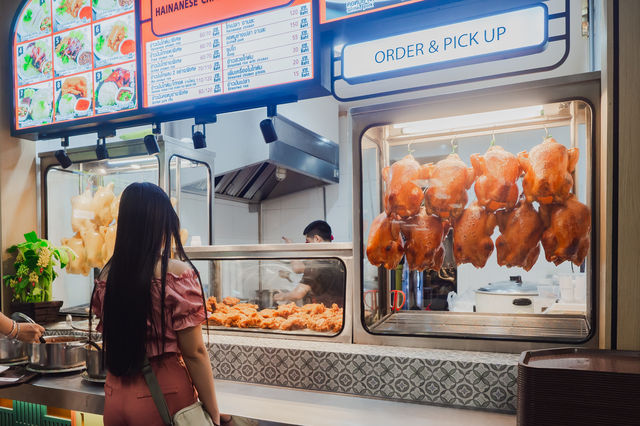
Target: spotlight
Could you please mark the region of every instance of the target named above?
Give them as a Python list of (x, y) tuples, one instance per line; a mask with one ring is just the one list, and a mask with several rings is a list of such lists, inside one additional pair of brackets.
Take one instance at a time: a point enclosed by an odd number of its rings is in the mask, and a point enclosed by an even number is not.
[(260, 128), (264, 139), (267, 144), (277, 141), (278, 139), (275, 128), (271, 119), (267, 118), (260, 122)]
[(55, 152), (55, 157), (59, 163), (62, 168), (65, 169), (71, 166), (72, 165), (72, 161), (71, 160), (64, 149), (59, 150)]
[(69, 137), (65, 137), (61, 139), (61, 144), (62, 148), (54, 153), (55, 157), (58, 161), (62, 168), (65, 169), (71, 166), (72, 162), (66, 153), (66, 149), (69, 145)]
[(194, 145), (194, 149), (200, 149), (205, 148), (207, 147), (206, 138), (206, 129), (205, 124), (202, 124), (202, 131), (196, 131), (195, 128), (199, 125), (193, 125), (192, 128), (192, 140)]
[(157, 155), (159, 152), (159, 148), (156, 137), (153, 133), (144, 137), (144, 144), (149, 155)]
[(106, 145), (106, 139), (102, 138), (104, 139), (99, 139), (97, 140), (96, 151), (95, 149), (97, 159), (100, 160), (108, 159), (109, 157), (108, 151)]

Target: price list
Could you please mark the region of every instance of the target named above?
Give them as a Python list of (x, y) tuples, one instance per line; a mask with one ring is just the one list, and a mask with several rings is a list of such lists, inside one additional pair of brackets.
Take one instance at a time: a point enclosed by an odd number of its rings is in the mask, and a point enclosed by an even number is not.
[(309, 3), (291, 7), (283, 8), (190, 31), (148, 42), (146, 46), (147, 81), (148, 89), (146, 96), (148, 106), (155, 106), (289, 83), (313, 78), (313, 52), (311, 7)]

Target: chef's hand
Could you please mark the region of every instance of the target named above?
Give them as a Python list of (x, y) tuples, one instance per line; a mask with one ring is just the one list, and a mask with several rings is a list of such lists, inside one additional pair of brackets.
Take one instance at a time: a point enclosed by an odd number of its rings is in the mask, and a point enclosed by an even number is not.
[(19, 332), (16, 337), (18, 340), (30, 343), (34, 342), (38, 342), (40, 337), (45, 331), (43, 327), (38, 324), (24, 323), (20, 323), (19, 327)]
[(290, 239), (284, 236), (282, 236), (282, 240), (286, 241), (284, 242), (288, 244), (290, 244), (294, 242)]
[(221, 425), (225, 424), (229, 424), (232, 420), (232, 416), (227, 414), (220, 414), (220, 419)]
[(286, 299), (284, 292), (278, 291), (274, 294), (273, 299), (275, 301), (285, 301)]

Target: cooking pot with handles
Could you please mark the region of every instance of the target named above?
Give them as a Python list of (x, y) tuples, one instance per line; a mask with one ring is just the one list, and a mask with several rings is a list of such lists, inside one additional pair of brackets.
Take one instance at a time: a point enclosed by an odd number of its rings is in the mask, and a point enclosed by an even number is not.
[(491, 283), (475, 291), (476, 307), (476, 312), (489, 313), (534, 313), (533, 298), (538, 296), (538, 290), (536, 285), (529, 283), (523, 283), (520, 276), (515, 276), (509, 281)]

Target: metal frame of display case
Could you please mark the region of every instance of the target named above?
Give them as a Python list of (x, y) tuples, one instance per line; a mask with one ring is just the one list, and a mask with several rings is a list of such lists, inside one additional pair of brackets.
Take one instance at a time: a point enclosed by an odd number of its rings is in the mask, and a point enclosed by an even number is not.
[[(580, 75), (530, 82), (422, 99), (352, 109), (353, 171), (353, 223), (354, 245), (360, 249), (354, 250), (354, 282), (360, 284), (353, 287), (354, 313), (354, 343), (368, 344), (508, 352), (556, 346), (560, 343), (568, 345), (594, 347), (599, 343), (599, 324), (605, 316), (599, 305), (604, 287), (599, 269), (604, 267), (603, 248), (600, 240), (601, 224), (607, 214), (607, 206), (602, 204), (602, 175), (608, 172), (596, 158), (601, 150), (600, 133), (593, 129), (600, 124), (600, 73), (589, 73)], [(587, 145), (592, 150), (590, 159), (587, 163), (587, 203), (592, 209), (591, 245), (587, 265), (588, 288), (587, 315), (591, 327), (577, 316), (562, 316), (578, 330), (572, 338), (566, 335), (566, 326), (554, 321), (540, 321), (540, 315), (485, 314), (456, 312), (440, 313), (401, 312), (384, 315), (370, 328), (365, 325), (363, 267), (364, 248), (362, 206), (362, 138), (368, 129), (395, 123), (415, 121), (534, 105), (571, 101), (585, 101), (592, 110), (592, 127), (587, 123)], [(478, 324), (480, 317), (487, 323), (482, 326)]]
[(340, 343), (351, 343), (352, 339), (354, 302), (353, 296), (354, 280), (353, 247), (351, 243), (319, 243), (315, 244), (278, 244), (217, 246), (185, 247), (185, 251), (192, 261), (222, 260), (272, 260), (276, 259), (297, 260), (315, 259), (319, 258), (340, 260), (344, 264), (346, 276), (345, 289), (344, 322), (341, 332), (335, 335), (307, 334), (293, 332), (283, 332), (254, 329), (209, 329), (213, 333), (222, 333), (229, 335), (248, 337), (261, 337), (281, 339), (323, 341), (328, 341)]
[[(170, 162), (175, 157), (205, 164), (209, 168), (208, 197), (210, 201), (208, 214), (209, 218), (209, 226), (208, 243), (213, 242), (214, 225), (213, 214), (214, 192), (214, 167), (215, 153), (205, 149), (195, 150), (190, 145), (167, 136), (158, 135), (157, 140), (159, 151), (157, 155), (159, 164), (159, 180), (158, 185), (169, 195), (171, 188), (170, 182)], [(50, 168), (59, 164), (53, 152), (39, 153), (39, 163), (37, 180), (38, 220), (40, 227), (40, 233), (46, 238), (48, 233), (47, 224), (48, 214), (46, 179), (47, 172)], [(143, 138), (136, 140), (108, 143), (107, 147), (110, 160), (149, 155), (146, 149)], [(95, 150), (95, 146), (88, 146), (66, 150), (68, 156), (74, 164), (79, 163), (98, 161)], [(179, 182), (176, 193), (180, 193)]]

